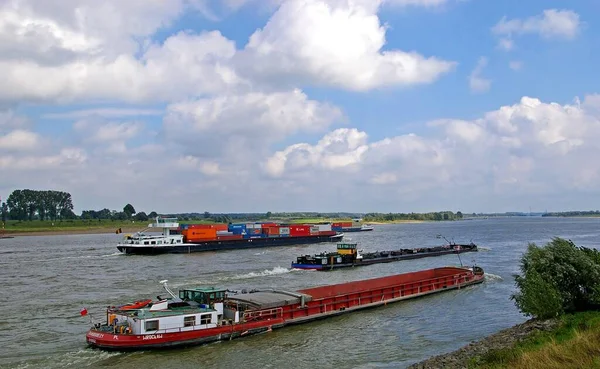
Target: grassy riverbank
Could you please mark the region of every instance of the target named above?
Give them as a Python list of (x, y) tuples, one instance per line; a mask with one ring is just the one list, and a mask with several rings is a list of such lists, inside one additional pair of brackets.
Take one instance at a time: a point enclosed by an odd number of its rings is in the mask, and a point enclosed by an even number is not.
[(419, 363), (410, 366), (411, 369), (432, 369), (437, 368), (456, 369), (460, 368), (479, 369), (502, 369), (506, 368), (527, 369), (555, 369), (600, 368), (600, 312), (593, 311), (565, 315), (558, 319), (542, 320), (530, 320), (524, 323), (504, 330), (473, 343), (453, 352), (436, 356)]
[(523, 369), (545, 368), (549, 369), (588, 368), (600, 368), (600, 312), (585, 312), (566, 315), (560, 319), (560, 323), (556, 328), (549, 331), (536, 331), (523, 340), (508, 348), (492, 350), (486, 354), (471, 359), (468, 367), (480, 369), (512, 368)]

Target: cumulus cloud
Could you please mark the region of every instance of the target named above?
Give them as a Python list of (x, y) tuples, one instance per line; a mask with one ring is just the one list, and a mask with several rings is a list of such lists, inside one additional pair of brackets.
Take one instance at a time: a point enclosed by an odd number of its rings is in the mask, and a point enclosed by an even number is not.
[[(321, 170), (336, 171), (350, 165), (367, 180), (363, 183), (352, 179), (353, 185), (394, 186), (394, 191), (401, 191), (427, 203), (427, 197), (444, 192), (446, 188), (459, 184), (463, 195), (469, 187), (477, 191), (487, 188), (504, 196), (510, 191), (515, 191), (517, 195), (532, 194), (536, 191), (555, 193), (566, 190), (583, 189), (591, 190), (600, 182), (600, 166), (585, 160), (600, 148), (600, 113), (592, 109), (597, 103), (595, 95), (585, 99), (583, 104), (564, 105), (543, 102), (536, 98), (524, 97), (517, 103), (487, 113), (481, 118), (469, 121), (452, 119), (439, 120), (429, 123), (433, 131), (423, 136), (409, 134), (368, 142), (366, 133), (353, 129), (337, 130), (332, 133), (342, 144), (334, 154), (327, 151), (328, 135), (316, 144), (295, 144), (273, 154), (267, 162), (266, 171), (271, 176), (284, 179), (288, 176), (297, 176), (300, 169), (307, 173)], [(325, 166), (329, 161), (341, 157), (353, 160), (336, 160), (340, 166)], [(361, 137), (358, 141), (350, 138)]]
[(230, 59), (235, 52), (235, 45), (216, 31), (197, 34), (193, 34), (182, 32), (170, 37), (161, 45), (150, 45), (140, 59), (126, 54), (122, 54), (113, 59), (100, 58), (89, 60), (79, 60), (58, 66), (47, 66), (38, 64), (33, 61), (14, 62), (0, 59), (0, 67), (8, 76), (0, 86), (0, 102), (34, 101), (53, 102), (70, 102), (83, 99), (117, 100), (129, 102), (156, 101), (168, 101), (189, 96), (217, 93), (227, 90), (230, 85), (239, 82), (235, 72), (229, 67), (219, 64), (220, 60)]
[(537, 34), (545, 39), (564, 39), (569, 40), (575, 38), (580, 31), (581, 24), (579, 14), (571, 10), (547, 9), (542, 12), (542, 14), (523, 19), (509, 19), (505, 16), (492, 28), (492, 32), (496, 35), (502, 37), (499, 42), (499, 47), (508, 50), (512, 49), (513, 45), (512, 37), (526, 34)]
[(60, 113), (51, 113), (43, 114), (41, 118), (52, 119), (80, 119), (93, 117), (110, 118), (118, 118), (136, 116), (157, 116), (161, 115), (165, 112), (160, 109), (149, 109), (127, 108), (95, 108), (93, 109), (86, 109), (76, 110)]
[(238, 95), (228, 95), (212, 98), (193, 100), (170, 105), (165, 119), (165, 133), (169, 139), (185, 146), (188, 153), (205, 157), (210, 157), (228, 152), (242, 160), (247, 160), (245, 150), (258, 151), (277, 141), (300, 132), (322, 132), (335, 122), (343, 119), (343, 115), (339, 108), (329, 104), (311, 100), (301, 91), (296, 89), (288, 92), (270, 93), (250, 93)]
[(138, 51), (139, 41), (149, 36), (162, 27), (166, 26), (182, 13), (184, 4), (183, 0), (132, 0), (124, 2), (109, 0), (98, 2), (92, 2), (81, 0), (64, 0), (57, 3), (42, 2), (31, 0), (7, 0), (0, 7), (0, 54), (5, 58), (21, 58), (24, 54), (37, 62), (51, 64), (80, 57), (102, 54), (108, 57)]
[(0, 150), (20, 150), (27, 151), (31, 150), (36, 149), (38, 145), (40, 140), (39, 135), (35, 133), (30, 131), (22, 130), (17, 129), (12, 131), (5, 135), (0, 135)]
[[(396, 86), (432, 83), (453, 68), (456, 63), (431, 56), (424, 56), (415, 51), (381, 50), (385, 43), (385, 27), (381, 25), (377, 14), (383, 1), (363, 0), (358, 1), (288, 0), (281, 4), (265, 26), (254, 33), (243, 50), (236, 49), (236, 44), (217, 31), (195, 33), (183, 31), (169, 36), (161, 44), (151, 39), (158, 30), (169, 25), (191, 6), (198, 8), (200, 3), (189, 0), (146, 1), (136, 0), (122, 4), (112, 0), (94, 4), (80, 0), (67, 0), (56, 6), (25, 0), (10, 0), (0, 7), (0, 66), (6, 77), (0, 87), (0, 103), (17, 104), (26, 102), (63, 103), (84, 101), (155, 102), (171, 102), (194, 96), (204, 96), (254, 90), (262, 84), (278, 89), (285, 84), (285, 89), (306, 85), (321, 85), (363, 91), (385, 86)], [(392, 4), (432, 6), (443, 3), (436, 0), (407, 1), (389, 0)], [(230, 8), (241, 7), (243, 1), (224, 5)]]
[(489, 90), (491, 86), (491, 80), (483, 77), (481, 75), (485, 66), (487, 66), (488, 61), (486, 57), (480, 57), (476, 66), (469, 76), (469, 84), (471, 91), (480, 93), (481, 92), (485, 92)]
[(252, 35), (243, 52), (238, 54), (238, 62), (247, 75), (257, 76), (273, 82), (305, 85), (309, 83), (358, 91), (365, 91), (380, 87), (410, 85), (430, 83), (452, 70), (456, 63), (434, 57), (426, 57), (414, 51), (388, 50), (382, 51), (385, 41), (385, 27), (381, 25), (377, 13), (382, 1), (363, 0), (357, 1), (338, 0), (334, 1), (304, 0), (290, 0), (281, 5), (265, 26)]

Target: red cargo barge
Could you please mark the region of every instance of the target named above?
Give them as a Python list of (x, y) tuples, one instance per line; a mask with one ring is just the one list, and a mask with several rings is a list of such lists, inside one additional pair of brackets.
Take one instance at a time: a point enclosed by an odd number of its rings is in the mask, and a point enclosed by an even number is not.
[(106, 323), (96, 324), (87, 332), (86, 341), (90, 346), (111, 350), (129, 350), (187, 346), (235, 338), (268, 331), (288, 325), (301, 323), (435, 293), (464, 287), (483, 282), (485, 272), (479, 267), (468, 268), (444, 267), (366, 280), (310, 288), (293, 292), (269, 289), (235, 292), (213, 288), (196, 288), (179, 290), (179, 294), (175, 295), (162, 280), (165, 288), (171, 296), (135, 310), (125, 310), (121, 307), (109, 307), (106, 312)]

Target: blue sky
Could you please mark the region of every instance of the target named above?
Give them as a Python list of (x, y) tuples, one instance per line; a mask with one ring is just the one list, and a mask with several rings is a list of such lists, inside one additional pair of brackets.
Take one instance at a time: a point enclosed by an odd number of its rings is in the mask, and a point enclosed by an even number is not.
[[(397, 212), (447, 210), (470, 212), (503, 211), (594, 209), (600, 175), (598, 165), (588, 161), (599, 150), (600, 124), (598, 25), (599, 4), (593, 1), (371, 0), (254, 0), (218, 2), (189, 0), (106, 2), (103, 7), (78, 0), (71, 0), (63, 7), (46, 7), (30, 0), (0, 7), (1, 65), (8, 79), (0, 91), (0, 192), (3, 198), (16, 188), (55, 189), (73, 193), (76, 210), (119, 207), (128, 202), (148, 211), (367, 211)], [(88, 14), (84, 21), (74, 21), (76, 13)]]

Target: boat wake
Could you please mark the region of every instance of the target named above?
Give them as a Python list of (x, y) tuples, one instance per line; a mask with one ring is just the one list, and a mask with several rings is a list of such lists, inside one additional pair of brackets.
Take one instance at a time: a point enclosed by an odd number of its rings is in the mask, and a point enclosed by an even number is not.
[(478, 251), (484, 251), (489, 252), (487, 251), (492, 251), (492, 248), (488, 247), (484, 247), (478, 246)]
[(502, 281), (503, 279), (501, 276), (485, 272), (485, 280), (488, 281)]
[(291, 269), (278, 266), (277, 267), (259, 272), (252, 272), (245, 274), (239, 274), (232, 277), (228, 278), (229, 280), (242, 279), (246, 279), (266, 276), (270, 276), (283, 274), (290, 273), (296, 269)]
[(83, 349), (77, 351), (54, 355), (38, 362), (34, 360), (29, 360), (16, 366), (17, 369), (44, 368), (55, 368), (78, 367), (89, 366), (102, 361), (107, 360), (115, 356), (122, 355), (122, 353), (114, 352), (105, 352), (107, 351), (98, 352), (97, 350)]

